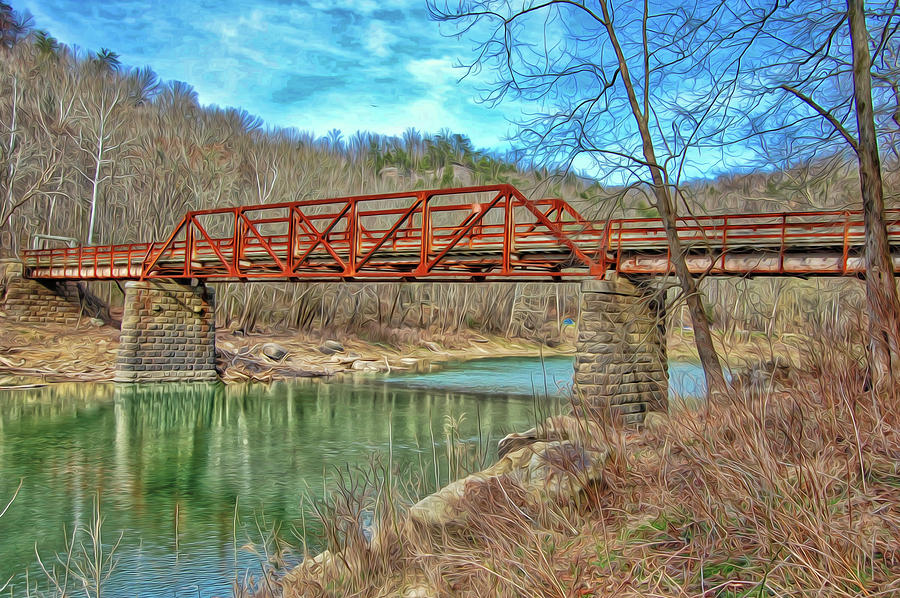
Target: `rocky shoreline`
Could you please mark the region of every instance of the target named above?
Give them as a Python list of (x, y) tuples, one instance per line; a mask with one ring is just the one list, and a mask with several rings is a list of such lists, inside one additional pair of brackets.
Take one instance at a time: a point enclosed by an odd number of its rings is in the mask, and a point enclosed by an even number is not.
[[(470, 333), (453, 335), (442, 342), (414, 337), (396, 346), (372, 342), (349, 335), (316, 335), (297, 333), (274, 333), (244, 334), (221, 329), (216, 335), (217, 365), (221, 380), (226, 383), (265, 382), (303, 378), (327, 377), (350, 373), (383, 373), (420, 370), (438, 362), (461, 361), (482, 358), (570, 354), (574, 350), (567, 343), (551, 347), (527, 340), (487, 336)], [(103, 382), (113, 380), (120, 332), (115, 327), (88, 320), (78, 326), (42, 325), (38, 326), (18, 323), (9, 318), (0, 317), (0, 388), (68, 381)]]
[(398, 347), (372, 343), (356, 338), (327, 338), (323, 340), (295, 335), (276, 334), (270, 335), (236, 336), (232, 333), (221, 333), (217, 338), (218, 360), (223, 381), (227, 382), (254, 381), (270, 381), (304, 377), (332, 376), (344, 373), (389, 373), (393, 371), (413, 371), (437, 362), (460, 361), (482, 358), (570, 354), (574, 349), (565, 345), (552, 348), (520, 339), (511, 340), (471, 334), (464, 337), (457, 337), (445, 345), (436, 341), (420, 340), (418, 344), (408, 344)]

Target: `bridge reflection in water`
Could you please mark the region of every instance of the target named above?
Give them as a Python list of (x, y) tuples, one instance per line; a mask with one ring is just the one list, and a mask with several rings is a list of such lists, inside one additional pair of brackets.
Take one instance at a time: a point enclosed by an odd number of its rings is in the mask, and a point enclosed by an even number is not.
[[(0, 500), (11, 496), (21, 478), (25, 480), (18, 498), (0, 523), (0, 578), (16, 575), (17, 592), (23, 588), (25, 570), (30, 568), (32, 580), (42, 578), (35, 564), (34, 542), (46, 558), (63, 549), (63, 529), (90, 523), (93, 496), (101, 494), (105, 540), (112, 541), (124, 530), (119, 565), (109, 584), (111, 595), (171, 596), (173, 591), (189, 591), (199, 583), (201, 596), (228, 594), (233, 562), (232, 522), (236, 499), (241, 520), (237, 543), (242, 546), (256, 527), (255, 517), (299, 526), (302, 493), (322, 494), (323, 472), (332, 477), (335, 467), (368, 463), (374, 454), (388, 455), (392, 433), (394, 462), (428, 470), (432, 461), (431, 433), (441, 444), (446, 416), (465, 416), (459, 435), (477, 439), (477, 419), (494, 440), (505, 432), (533, 425), (532, 402), (528, 397), (492, 396), (488, 399), (429, 389), (406, 389), (370, 381), (357, 385), (340, 382), (228, 387), (218, 384), (158, 385), (65, 384), (25, 391), (0, 391)], [(259, 568), (246, 553), (242, 564)], [(174, 543), (177, 517), (178, 551)]]

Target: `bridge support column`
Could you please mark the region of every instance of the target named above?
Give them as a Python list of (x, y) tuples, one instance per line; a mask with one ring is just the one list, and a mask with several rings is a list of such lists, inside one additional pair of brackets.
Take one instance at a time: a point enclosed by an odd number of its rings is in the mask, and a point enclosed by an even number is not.
[(203, 381), (216, 380), (215, 355), (214, 292), (203, 284), (192, 286), (170, 282), (142, 281), (125, 283), (125, 302), (115, 378), (117, 382)]
[(24, 268), (22, 263), (16, 260), (0, 259), (0, 296), (2, 300), (0, 306), (10, 320), (17, 323), (76, 325), (83, 319), (86, 320), (94, 314), (83, 313), (82, 297), (77, 284), (73, 282), (40, 281), (24, 278)]
[(668, 381), (666, 352), (664, 306), (655, 300), (651, 289), (622, 277), (615, 277), (608, 280), (593, 280), (582, 283), (580, 298), (580, 316), (576, 347), (575, 372), (574, 376), (576, 404), (605, 416), (621, 416), (629, 425), (642, 423), (647, 411), (668, 411)]

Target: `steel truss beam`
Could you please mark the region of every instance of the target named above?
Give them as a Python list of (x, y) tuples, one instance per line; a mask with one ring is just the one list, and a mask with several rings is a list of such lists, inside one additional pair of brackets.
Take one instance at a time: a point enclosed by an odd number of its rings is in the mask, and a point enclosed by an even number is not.
[[(163, 242), (26, 250), (21, 253), (29, 277), (45, 279), (125, 279), (194, 278), (215, 281), (313, 280), (319, 281), (532, 280), (554, 281), (601, 276), (612, 269), (624, 274), (665, 274), (672, 271), (663, 224), (658, 218), (589, 220), (561, 199), (530, 200), (511, 184), (331, 198), (187, 212)], [(863, 270), (864, 223), (860, 211), (812, 211), (689, 217), (678, 219), (678, 231), (692, 271), (726, 275), (859, 275)], [(888, 228), (891, 244), (900, 246), (900, 210), (887, 210)], [(895, 261), (900, 272), (900, 255)]]

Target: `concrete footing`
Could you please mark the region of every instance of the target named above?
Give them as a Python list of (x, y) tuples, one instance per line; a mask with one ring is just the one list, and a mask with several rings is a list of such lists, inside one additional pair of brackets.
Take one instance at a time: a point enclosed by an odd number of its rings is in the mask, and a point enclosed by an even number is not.
[(652, 290), (622, 277), (616, 277), (608, 280), (594, 280), (582, 282), (574, 378), (576, 400), (580, 406), (605, 415), (622, 418), (626, 423), (641, 424), (648, 411), (668, 411), (668, 382), (665, 335), (664, 305), (655, 299)]
[(203, 285), (193, 286), (168, 282), (143, 281), (125, 283), (125, 302), (115, 378), (116, 382), (209, 381), (218, 379), (215, 364), (215, 307), (213, 290)]

